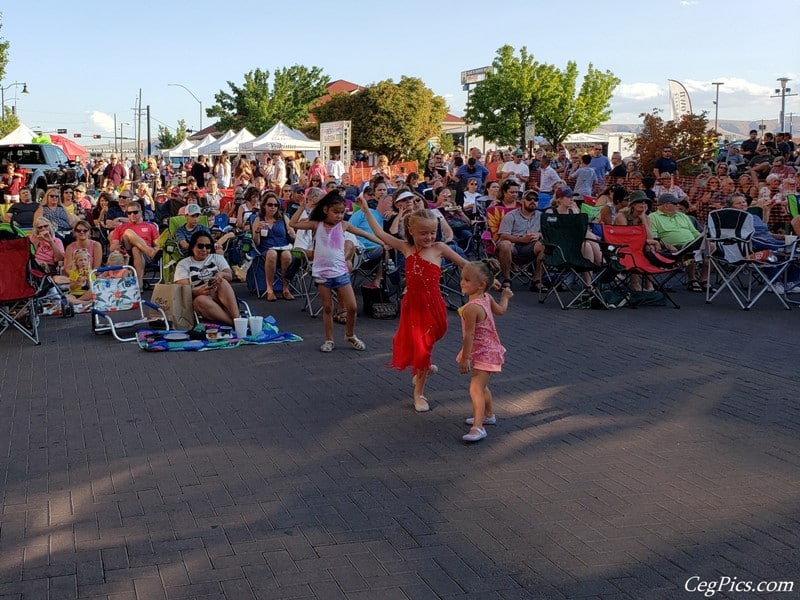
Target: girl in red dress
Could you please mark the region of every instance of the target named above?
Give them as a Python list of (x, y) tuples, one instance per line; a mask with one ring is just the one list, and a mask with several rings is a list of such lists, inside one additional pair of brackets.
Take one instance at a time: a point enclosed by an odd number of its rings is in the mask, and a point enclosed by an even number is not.
[(444, 243), (436, 241), (438, 222), (433, 213), (424, 209), (409, 214), (405, 217), (404, 228), (407, 242), (384, 232), (362, 196), (360, 200), (361, 207), (374, 234), (385, 244), (403, 253), (405, 257), (406, 292), (402, 300), (399, 326), (393, 341), (393, 357), (391, 366), (400, 370), (411, 367), (413, 375), (414, 389), (413, 395), (414, 407), (417, 412), (429, 411), (429, 405), (423, 393), (428, 373), (435, 370), (431, 363), (433, 345), (444, 336), (447, 328), (447, 311), (439, 286), (442, 259), (447, 259), (462, 268), (468, 262)]

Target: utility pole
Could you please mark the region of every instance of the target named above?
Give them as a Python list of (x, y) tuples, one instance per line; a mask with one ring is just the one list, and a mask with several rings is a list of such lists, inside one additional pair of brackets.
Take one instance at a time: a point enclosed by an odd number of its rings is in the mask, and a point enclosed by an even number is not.
[(114, 113), (114, 152), (118, 154), (117, 137), (117, 124), (116, 113)]
[(716, 97), (714, 102), (715, 108), (714, 131), (718, 137), (718, 114), (719, 102), (718, 104), (719, 96), (719, 87), (725, 83), (723, 82), (712, 82), (712, 85), (716, 87)]
[(147, 115), (147, 121), (146, 119), (147, 127), (147, 155), (148, 157), (152, 155), (151, 134), (151, 126), (150, 109), (150, 105), (147, 105), (146, 109)]

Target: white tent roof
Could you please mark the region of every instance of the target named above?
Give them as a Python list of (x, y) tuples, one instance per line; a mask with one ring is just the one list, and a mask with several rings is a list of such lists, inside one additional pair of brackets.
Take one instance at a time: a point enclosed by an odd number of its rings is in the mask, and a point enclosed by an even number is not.
[(241, 150), (250, 150), (258, 152), (279, 151), (285, 150), (296, 151), (320, 151), (320, 143), (309, 138), (300, 132), (285, 125), (280, 121), (266, 132), (257, 138), (241, 146)]
[(216, 138), (212, 134), (207, 134), (203, 139), (194, 143), (190, 147), (186, 149), (184, 154), (181, 156), (192, 157), (197, 157), (199, 154), (198, 150), (200, 147), (207, 146), (215, 142)]
[(245, 128), (226, 140), (220, 139), (210, 145), (197, 148), (199, 154), (218, 155), (225, 151), (232, 153), (236, 153), (240, 151), (240, 144), (255, 139), (254, 135)]
[[(198, 143), (193, 149), (197, 151), (198, 154), (202, 154), (206, 155), (213, 154), (207, 150), (213, 149), (214, 144), (220, 144), (226, 142), (236, 135), (233, 130), (227, 130), (221, 137), (214, 141), (204, 143), (205, 139)], [(216, 153), (221, 153), (221, 151)]]
[(8, 144), (31, 143), (32, 139), (37, 135), (24, 124), (19, 124), (21, 125), (0, 140), (0, 144)]
[(175, 147), (165, 151), (163, 154), (167, 157), (175, 157), (186, 156), (182, 153), (195, 145), (195, 144), (187, 139), (184, 139), (177, 145)]

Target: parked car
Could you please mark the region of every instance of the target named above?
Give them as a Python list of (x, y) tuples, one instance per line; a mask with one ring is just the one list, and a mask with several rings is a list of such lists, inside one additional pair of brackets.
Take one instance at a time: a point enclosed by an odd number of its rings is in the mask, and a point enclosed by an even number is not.
[(5, 166), (10, 162), (15, 164), (25, 172), (25, 180), (24, 185), (30, 189), (34, 202), (40, 202), (49, 186), (77, 183), (80, 169), (75, 162), (70, 160), (60, 147), (50, 144), (9, 144), (0, 146), (0, 169), (5, 170)]

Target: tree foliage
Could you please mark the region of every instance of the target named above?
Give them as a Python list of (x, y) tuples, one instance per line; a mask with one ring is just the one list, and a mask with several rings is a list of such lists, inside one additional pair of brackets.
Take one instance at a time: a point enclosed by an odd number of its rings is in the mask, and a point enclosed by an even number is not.
[(175, 135), (168, 128), (159, 124), (158, 131), (158, 140), (159, 148), (166, 150), (174, 147), (184, 140), (187, 135), (187, 125), (185, 120), (181, 119), (178, 122)]
[(313, 108), (311, 112), (319, 123), (349, 119), (352, 123), (352, 143), (354, 147), (369, 149), (388, 156), (392, 162), (408, 159), (417, 159), (426, 153), (428, 140), (441, 132), (441, 124), (448, 109), (443, 98), (436, 95), (418, 78), (403, 76), (397, 84), (390, 79), (371, 85), (354, 94), (336, 94), (327, 102)]
[(493, 69), (472, 91), (466, 117), (469, 122), (477, 124), (476, 133), (501, 145), (524, 145), (525, 125), (530, 122), (534, 123), (538, 133), (546, 138), (554, 147), (572, 133), (588, 133), (610, 118), (610, 100), (620, 80), (610, 71), (601, 72), (590, 64), (578, 91), (578, 70), (575, 62), (569, 61), (564, 71), (553, 65), (537, 62), (524, 46), (516, 57), (511, 45), (505, 45), (498, 50), (492, 65)]
[(298, 128), (307, 121), (310, 105), (324, 94), (330, 79), (319, 67), (292, 66), (276, 69), (270, 87), (270, 71), (257, 69), (244, 75), (244, 83), (240, 86), (228, 80), (230, 93), (222, 90), (215, 95), (215, 104), (206, 110), (207, 116), (217, 118), (216, 126), (219, 130), (238, 129), (245, 127), (252, 133), (258, 135), (268, 130), (280, 120), (290, 127)]
[(1, 138), (10, 133), (20, 126), (20, 122), (18, 116), (10, 110), (10, 107), (6, 107), (5, 118), (0, 118), (0, 138)]
[(692, 114), (682, 116), (679, 121), (665, 120), (660, 116), (661, 109), (653, 109), (652, 113), (642, 113), (643, 127), (634, 142), (636, 151), (640, 156), (641, 173), (651, 175), (655, 161), (661, 156), (661, 151), (666, 145), (673, 148), (673, 156), (678, 162), (680, 174), (688, 174), (694, 172), (711, 155), (711, 151), (704, 154), (704, 152), (715, 147), (715, 137), (709, 129), (709, 123), (705, 111), (698, 115)]

